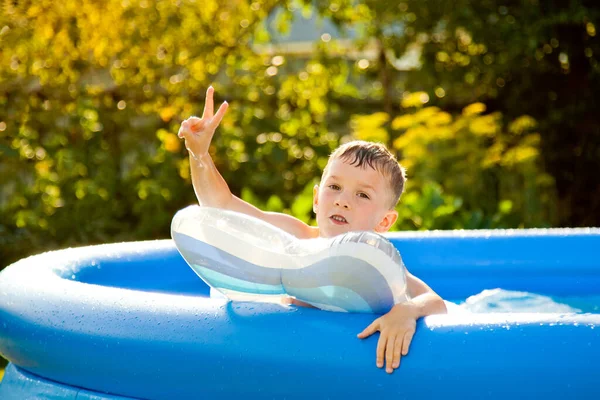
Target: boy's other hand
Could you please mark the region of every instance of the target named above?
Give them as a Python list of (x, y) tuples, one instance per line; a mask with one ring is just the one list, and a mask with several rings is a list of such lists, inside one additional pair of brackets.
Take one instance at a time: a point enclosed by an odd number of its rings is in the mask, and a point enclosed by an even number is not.
[(416, 329), (416, 322), (419, 316), (417, 311), (412, 304), (405, 303), (396, 305), (386, 314), (374, 321), (358, 335), (358, 338), (363, 339), (379, 331), (380, 335), (377, 346), (376, 357), (376, 361), (377, 367), (382, 368), (385, 360), (386, 368), (386, 373), (392, 373), (394, 369), (399, 367), (401, 356), (407, 356), (410, 344)]
[(182, 123), (177, 136), (185, 139), (185, 146), (193, 157), (197, 159), (207, 154), (211, 141), (216, 129), (220, 123), (228, 108), (228, 104), (225, 100), (214, 115), (214, 102), (213, 97), (214, 93), (214, 89), (211, 85), (207, 90), (204, 110), (202, 118), (191, 117), (184, 121)]

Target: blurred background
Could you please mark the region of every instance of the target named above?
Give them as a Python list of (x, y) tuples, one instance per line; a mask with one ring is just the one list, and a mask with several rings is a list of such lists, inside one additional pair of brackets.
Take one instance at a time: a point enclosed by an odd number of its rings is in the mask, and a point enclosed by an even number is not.
[(81, 0), (64, 2), (7, 0), (1, 2), (0, 41), (0, 269), (23, 257), (51, 249), (110, 242), (168, 238), (171, 218), (178, 209), (195, 202), (186, 150), (176, 135), (182, 119), (202, 113), (206, 87), (215, 86), (217, 103), (227, 100), (231, 106), (210, 147), (216, 163), (234, 193), (264, 209), (289, 213), (312, 223), (311, 194), (331, 151), (341, 143), (355, 138), (384, 142), (408, 170), (409, 183), (398, 207), (400, 217), (395, 230), (600, 226), (600, 79), (600, 5), (594, 1), (522, 0), (362, 2), (352, 1)]

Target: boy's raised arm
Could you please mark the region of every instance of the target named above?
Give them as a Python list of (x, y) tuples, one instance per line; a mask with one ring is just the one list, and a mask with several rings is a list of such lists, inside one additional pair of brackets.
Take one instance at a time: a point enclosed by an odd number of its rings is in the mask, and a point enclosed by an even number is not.
[(228, 185), (217, 169), (208, 151), (215, 132), (228, 108), (228, 103), (224, 102), (214, 114), (214, 90), (211, 85), (207, 90), (205, 106), (202, 118), (190, 117), (181, 124), (178, 136), (185, 139), (185, 145), (189, 153), (192, 184), (197, 198), (200, 205), (205, 206), (226, 209), (243, 213), (259, 218), (276, 226), (298, 237), (313, 237), (315, 228), (310, 227), (301, 221), (289, 215), (277, 213), (266, 213), (232, 194)]

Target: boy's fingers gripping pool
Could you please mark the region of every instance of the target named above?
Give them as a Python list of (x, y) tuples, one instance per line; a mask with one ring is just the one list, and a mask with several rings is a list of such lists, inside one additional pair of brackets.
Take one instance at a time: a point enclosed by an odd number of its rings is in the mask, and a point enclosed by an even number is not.
[(404, 336), (404, 338), (402, 348), (402, 355), (405, 356), (408, 354), (409, 348), (415, 331), (407, 331)]
[(379, 330), (379, 318), (374, 321), (368, 326), (360, 333), (356, 336), (359, 338), (363, 339), (370, 336)]
[(399, 343), (402, 337), (400, 336), (393, 337), (387, 337), (387, 342), (385, 347), (386, 369), (386, 373), (393, 373), (394, 366), (393, 368), (396, 352), (396, 348), (401, 347), (401, 343)]
[[(403, 355), (404, 355), (403, 350), (404, 346), (403, 344), (407, 336), (397, 335), (394, 344), (393, 359), (391, 360), (392, 368), (394, 369), (399, 367), (401, 359), (401, 356)], [(402, 350), (402, 355), (400, 354)]]
[[(386, 334), (380, 334), (377, 346), (376, 353), (376, 364), (378, 368), (382, 368), (384, 364), (386, 349), (389, 339)], [(382, 332), (381, 331), (381, 325), (380, 327), (381, 318), (379, 318), (374, 321), (361, 332), (357, 336), (358, 338), (363, 339), (368, 337), (378, 331)], [(390, 361), (391, 359), (391, 353), (390, 355)]]
[(385, 363), (386, 366), (386, 372), (391, 373), (400, 366), (401, 357), (407, 355), (415, 330), (410, 328), (404, 329), (397, 334), (391, 334), (387, 333), (388, 328), (382, 328), (382, 316), (374, 321), (361, 332), (356, 337), (363, 339), (370, 336), (379, 330), (380, 334), (377, 346), (376, 353), (376, 363), (377, 367), (382, 368)]
[(378, 368), (382, 368), (384, 364), (384, 359), (385, 351), (387, 344), (388, 340), (387, 336), (383, 335), (380, 335), (377, 346), (376, 353), (376, 364)]

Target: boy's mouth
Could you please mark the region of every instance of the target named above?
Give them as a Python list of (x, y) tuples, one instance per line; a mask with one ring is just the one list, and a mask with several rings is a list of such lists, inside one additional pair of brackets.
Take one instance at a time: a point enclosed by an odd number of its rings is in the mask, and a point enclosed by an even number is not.
[(348, 223), (346, 219), (343, 216), (339, 215), (332, 215), (330, 218), (331, 221), (335, 224), (339, 225), (343, 225)]

